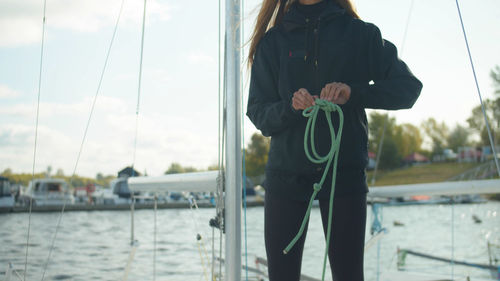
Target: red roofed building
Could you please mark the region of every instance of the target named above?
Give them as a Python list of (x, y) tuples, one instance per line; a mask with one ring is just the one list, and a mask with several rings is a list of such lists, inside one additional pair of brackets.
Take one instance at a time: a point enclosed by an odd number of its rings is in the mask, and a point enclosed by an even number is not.
[(429, 159), (423, 155), (420, 154), (416, 152), (413, 153), (409, 155), (404, 158), (404, 162), (408, 164), (418, 163), (429, 162)]

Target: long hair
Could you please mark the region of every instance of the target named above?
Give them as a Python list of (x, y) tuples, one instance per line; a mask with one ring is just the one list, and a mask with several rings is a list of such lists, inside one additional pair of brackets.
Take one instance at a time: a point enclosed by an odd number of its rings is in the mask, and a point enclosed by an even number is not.
[[(257, 17), (254, 30), (250, 39), (250, 45), (248, 57), (248, 66), (251, 68), (258, 43), (267, 31), (271, 28), (279, 24), (282, 20), (284, 15), (288, 10), (291, 4), (299, 0), (263, 0), (259, 13)], [(356, 10), (354, 3), (350, 0), (334, 0), (350, 14), (354, 18), (360, 18)], [(327, 1), (329, 0), (322, 0)]]

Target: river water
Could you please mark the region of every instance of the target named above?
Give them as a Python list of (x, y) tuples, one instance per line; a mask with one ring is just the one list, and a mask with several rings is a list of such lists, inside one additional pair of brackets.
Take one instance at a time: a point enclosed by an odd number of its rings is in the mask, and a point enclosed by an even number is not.
[[(365, 252), (365, 280), (377, 280), (377, 255), (380, 256), (378, 268), (383, 272), (396, 270), (396, 249), (399, 247), (450, 258), (453, 248), (455, 259), (488, 264), (487, 240), (500, 245), (500, 201), (480, 204), (401, 206), (387, 206), (382, 209), (384, 227), (388, 228), (388, 234), (381, 240), (378, 252), (376, 245)], [(64, 214), (52, 255), (45, 274), (45, 280), (121, 280), (131, 251), (130, 240), (130, 211), (94, 211), (90, 212), (69, 212)], [(202, 235), (207, 253), (211, 255), (211, 230), (208, 226), (208, 221), (215, 213), (215, 209), (201, 209), (193, 212), (188, 209), (164, 209), (157, 212), (156, 280), (205, 280), (196, 237), (197, 232)], [(24, 267), (28, 218), (26, 213), (0, 214), (0, 281), (9, 262), (22, 274)], [(28, 263), (28, 280), (41, 280), (44, 265), (48, 255), (59, 213), (33, 213), (31, 219), (31, 233)], [(135, 214), (135, 235), (139, 243), (130, 269), (129, 280), (153, 280), (154, 210), (138, 210)], [(315, 208), (312, 212), (304, 253), (303, 273), (320, 279), (322, 267), (322, 257), (325, 245), (321, 226), (319, 210)], [(265, 257), (263, 230), (263, 207), (254, 207), (247, 210), (248, 264), (255, 268), (255, 256)], [(413, 271), (446, 274), (451, 277), (451, 266), (414, 257), (407, 257), (407, 269)], [(485, 270), (454, 266), (454, 274), (488, 279), (490, 274)], [(368, 240), (371, 215), (369, 209), (366, 235)], [(474, 214), (483, 222), (475, 223), (472, 218)], [(393, 221), (400, 221), (405, 226), (394, 226)], [(454, 244), (452, 248), (452, 225), (454, 225)], [(216, 249), (219, 243), (216, 231)], [(332, 280), (329, 272), (326, 280)]]

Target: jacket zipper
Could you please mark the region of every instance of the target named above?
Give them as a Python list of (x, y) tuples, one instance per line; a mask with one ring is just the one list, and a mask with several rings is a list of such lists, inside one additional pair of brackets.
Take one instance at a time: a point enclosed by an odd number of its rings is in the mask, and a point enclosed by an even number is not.
[[(316, 24), (313, 31), (314, 35), (314, 39), (313, 50), (314, 54), (313, 56), (314, 60), (313, 62), (315, 81), (315, 85), (317, 92), (318, 97), (321, 93), (321, 90), (319, 78), (319, 69), (318, 65), (319, 49), (319, 34), (320, 17), (318, 17)], [(320, 172), (324, 169), (320, 166), (318, 166), (314, 169), (318, 172)]]
[(314, 35), (314, 47), (313, 45), (314, 51), (314, 65), (316, 88), (318, 91), (318, 95), (320, 94), (321, 90), (321, 88), (319, 84), (319, 77), (318, 58), (319, 54), (318, 53), (319, 48), (318, 44), (319, 28), (320, 22), (320, 18), (318, 18), (316, 26), (313, 31)]

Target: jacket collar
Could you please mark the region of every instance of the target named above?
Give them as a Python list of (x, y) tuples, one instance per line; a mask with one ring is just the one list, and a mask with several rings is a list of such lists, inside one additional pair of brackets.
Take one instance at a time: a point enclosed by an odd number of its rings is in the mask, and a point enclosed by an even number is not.
[[(305, 16), (300, 13), (297, 8), (298, 0), (294, 3), (293, 3), (288, 12), (284, 15), (283, 20), (283, 25), (286, 30), (289, 31), (299, 28), (307, 27), (310, 23), (308, 21)], [(319, 17), (322, 22), (326, 22), (345, 13), (345, 9), (341, 7), (333, 0), (322, 0), (328, 2), (327, 8), (323, 11)]]

